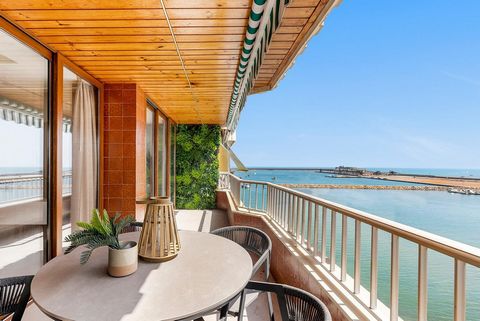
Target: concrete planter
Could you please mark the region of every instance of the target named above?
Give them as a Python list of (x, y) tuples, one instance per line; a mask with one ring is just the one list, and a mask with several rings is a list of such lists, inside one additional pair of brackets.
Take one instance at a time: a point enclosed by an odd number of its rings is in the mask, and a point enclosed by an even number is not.
[(116, 249), (108, 248), (108, 268), (107, 270), (109, 275), (115, 277), (122, 277), (127, 276), (133, 273), (137, 270), (138, 264), (138, 250), (137, 243), (133, 241), (124, 241), (119, 243), (123, 249)]

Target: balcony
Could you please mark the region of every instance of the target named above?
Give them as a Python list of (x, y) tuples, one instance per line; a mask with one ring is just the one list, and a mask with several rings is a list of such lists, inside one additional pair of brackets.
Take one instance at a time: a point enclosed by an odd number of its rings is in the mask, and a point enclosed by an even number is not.
[[(401, 239), (409, 240), (418, 246), (418, 292), (417, 299), (419, 320), (428, 315), (428, 275), (428, 253), (438, 252), (452, 258), (455, 287), (453, 302), (456, 318), (466, 311), (466, 266), (478, 267), (480, 263), (480, 250), (448, 239), (347, 207), (320, 199), (276, 184), (241, 179), (229, 173), (220, 173), (218, 200), (219, 210), (178, 210), (176, 217), (180, 229), (207, 233), (218, 228), (229, 225), (247, 225), (264, 230), (273, 241), (271, 280), (294, 285), (315, 294), (326, 302), (335, 320), (386, 320), (393, 318), (400, 320), (398, 294), (400, 264), (399, 259), (399, 244)], [(377, 297), (379, 232), (390, 234), (389, 250), (391, 255), (390, 284), (391, 302), (382, 302)], [(245, 311), (245, 320), (263, 320), (266, 313), (266, 300), (263, 295)], [(370, 250), (368, 254), (370, 279), (368, 288), (361, 284), (361, 264), (365, 263), (364, 257), (365, 239)], [(31, 304), (25, 315), (26, 320), (41, 320), (45, 318), (35, 306)], [(347, 253), (347, 239), (353, 239), (353, 255)], [(35, 241), (27, 237), (21, 245), (27, 248)], [(350, 275), (347, 267), (353, 259), (354, 273)], [(205, 320), (215, 320), (216, 314), (204, 316)], [(8, 272), (9, 266), (1, 271)], [(335, 243), (340, 238), (340, 244)]]
[[(269, 91), (276, 87), (315, 33), (320, 31), (327, 16), (341, 2), (337, 0), (254, 1), (247, 0), (191, 1), (176, 0), (114, 1), (19, 0), (0, 3), (0, 116), (1, 144), (0, 171), (21, 166), (34, 168), (26, 172), (0, 172), (0, 277), (35, 274), (47, 264), (62, 257), (67, 243), (63, 241), (78, 221), (87, 221), (92, 208), (107, 209), (111, 216), (118, 214), (142, 222), (146, 207), (136, 201), (154, 196), (170, 197), (176, 204), (176, 219), (180, 230), (208, 233), (220, 227), (238, 225), (255, 227), (265, 232), (273, 242), (269, 281), (291, 285), (309, 292), (326, 304), (334, 320), (408, 320), (401, 313), (404, 302), (400, 300), (402, 242), (409, 242), (417, 269), (412, 273), (418, 281), (408, 300), (415, 306), (414, 319), (426, 321), (433, 308), (429, 304), (429, 268), (437, 263), (428, 257), (443, 255), (451, 261), (449, 276), (453, 279), (453, 294), (448, 306), (452, 308), (455, 321), (467, 321), (469, 289), (478, 287), (478, 283), (470, 284), (467, 274), (480, 268), (480, 249), (411, 227), (272, 183), (241, 179), (229, 172), (229, 160), (239, 161), (230, 148), (235, 142), (237, 126), (248, 95)], [(244, 320), (266, 320), (267, 296), (262, 295), (244, 310)], [(47, 318), (31, 299), (24, 320), (41, 320)], [(142, 290), (126, 288), (138, 298), (130, 303), (132, 310), (141, 304)], [(206, 320), (216, 320), (219, 316), (214, 312), (202, 317)], [(180, 292), (172, 291), (172, 297), (179, 297)], [(274, 300), (277, 316), (280, 308)], [(219, 171), (218, 190), (215, 181)], [(388, 258), (388, 269), (382, 264)], [(117, 302), (108, 297), (106, 303)], [(146, 287), (155, 285), (145, 281)]]

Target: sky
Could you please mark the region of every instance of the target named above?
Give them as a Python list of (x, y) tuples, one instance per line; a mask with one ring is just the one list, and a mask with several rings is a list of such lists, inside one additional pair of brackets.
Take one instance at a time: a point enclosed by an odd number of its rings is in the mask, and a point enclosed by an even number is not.
[[(0, 167), (32, 167), (39, 168), (43, 167), (44, 129), (18, 124), (12, 121), (8, 121), (0, 120), (0, 149), (2, 152), (0, 156)], [(72, 160), (72, 134), (64, 132), (63, 137), (62, 161), (64, 168), (71, 168)]]
[(311, 41), (276, 89), (269, 92), (250, 96), (242, 113), (233, 150), (247, 166), (339, 166), (426, 168), (480, 168), (480, 0), (470, 0), (455, 2), (444, 0), (394, 1), (372, 0), (344, 0), (326, 19), (324, 28)]

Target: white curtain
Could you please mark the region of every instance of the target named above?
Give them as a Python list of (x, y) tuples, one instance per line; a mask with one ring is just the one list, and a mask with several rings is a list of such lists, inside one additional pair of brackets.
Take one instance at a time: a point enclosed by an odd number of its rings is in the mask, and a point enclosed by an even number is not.
[(97, 151), (97, 139), (96, 102), (94, 88), (90, 84), (83, 80), (79, 80), (77, 84), (77, 88), (74, 96), (72, 124), (72, 186), (71, 209), (71, 218), (72, 228), (76, 229), (76, 222), (90, 220), (92, 210), (97, 206), (97, 166), (98, 162)]

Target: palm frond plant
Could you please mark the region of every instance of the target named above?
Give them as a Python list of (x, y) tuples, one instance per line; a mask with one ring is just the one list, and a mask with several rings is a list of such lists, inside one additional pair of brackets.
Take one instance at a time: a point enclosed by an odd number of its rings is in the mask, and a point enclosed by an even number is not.
[(65, 242), (71, 242), (70, 246), (66, 249), (65, 254), (69, 253), (79, 246), (84, 245), (86, 246), (86, 250), (81, 253), (80, 262), (81, 264), (85, 264), (89, 259), (93, 251), (98, 248), (103, 246), (107, 246), (113, 249), (122, 249), (122, 245), (118, 238), (118, 236), (125, 227), (131, 224), (135, 220), (130, 215), (120, 219), (120, 213), (111, 219), (106, 210), (103, 210), (103, 215), (101, 215), (98, 209), (94, 209), (91, 221), (89, 222), (77, 222), (77, 224), (82, 230), (74, 232), (65, 238)]

